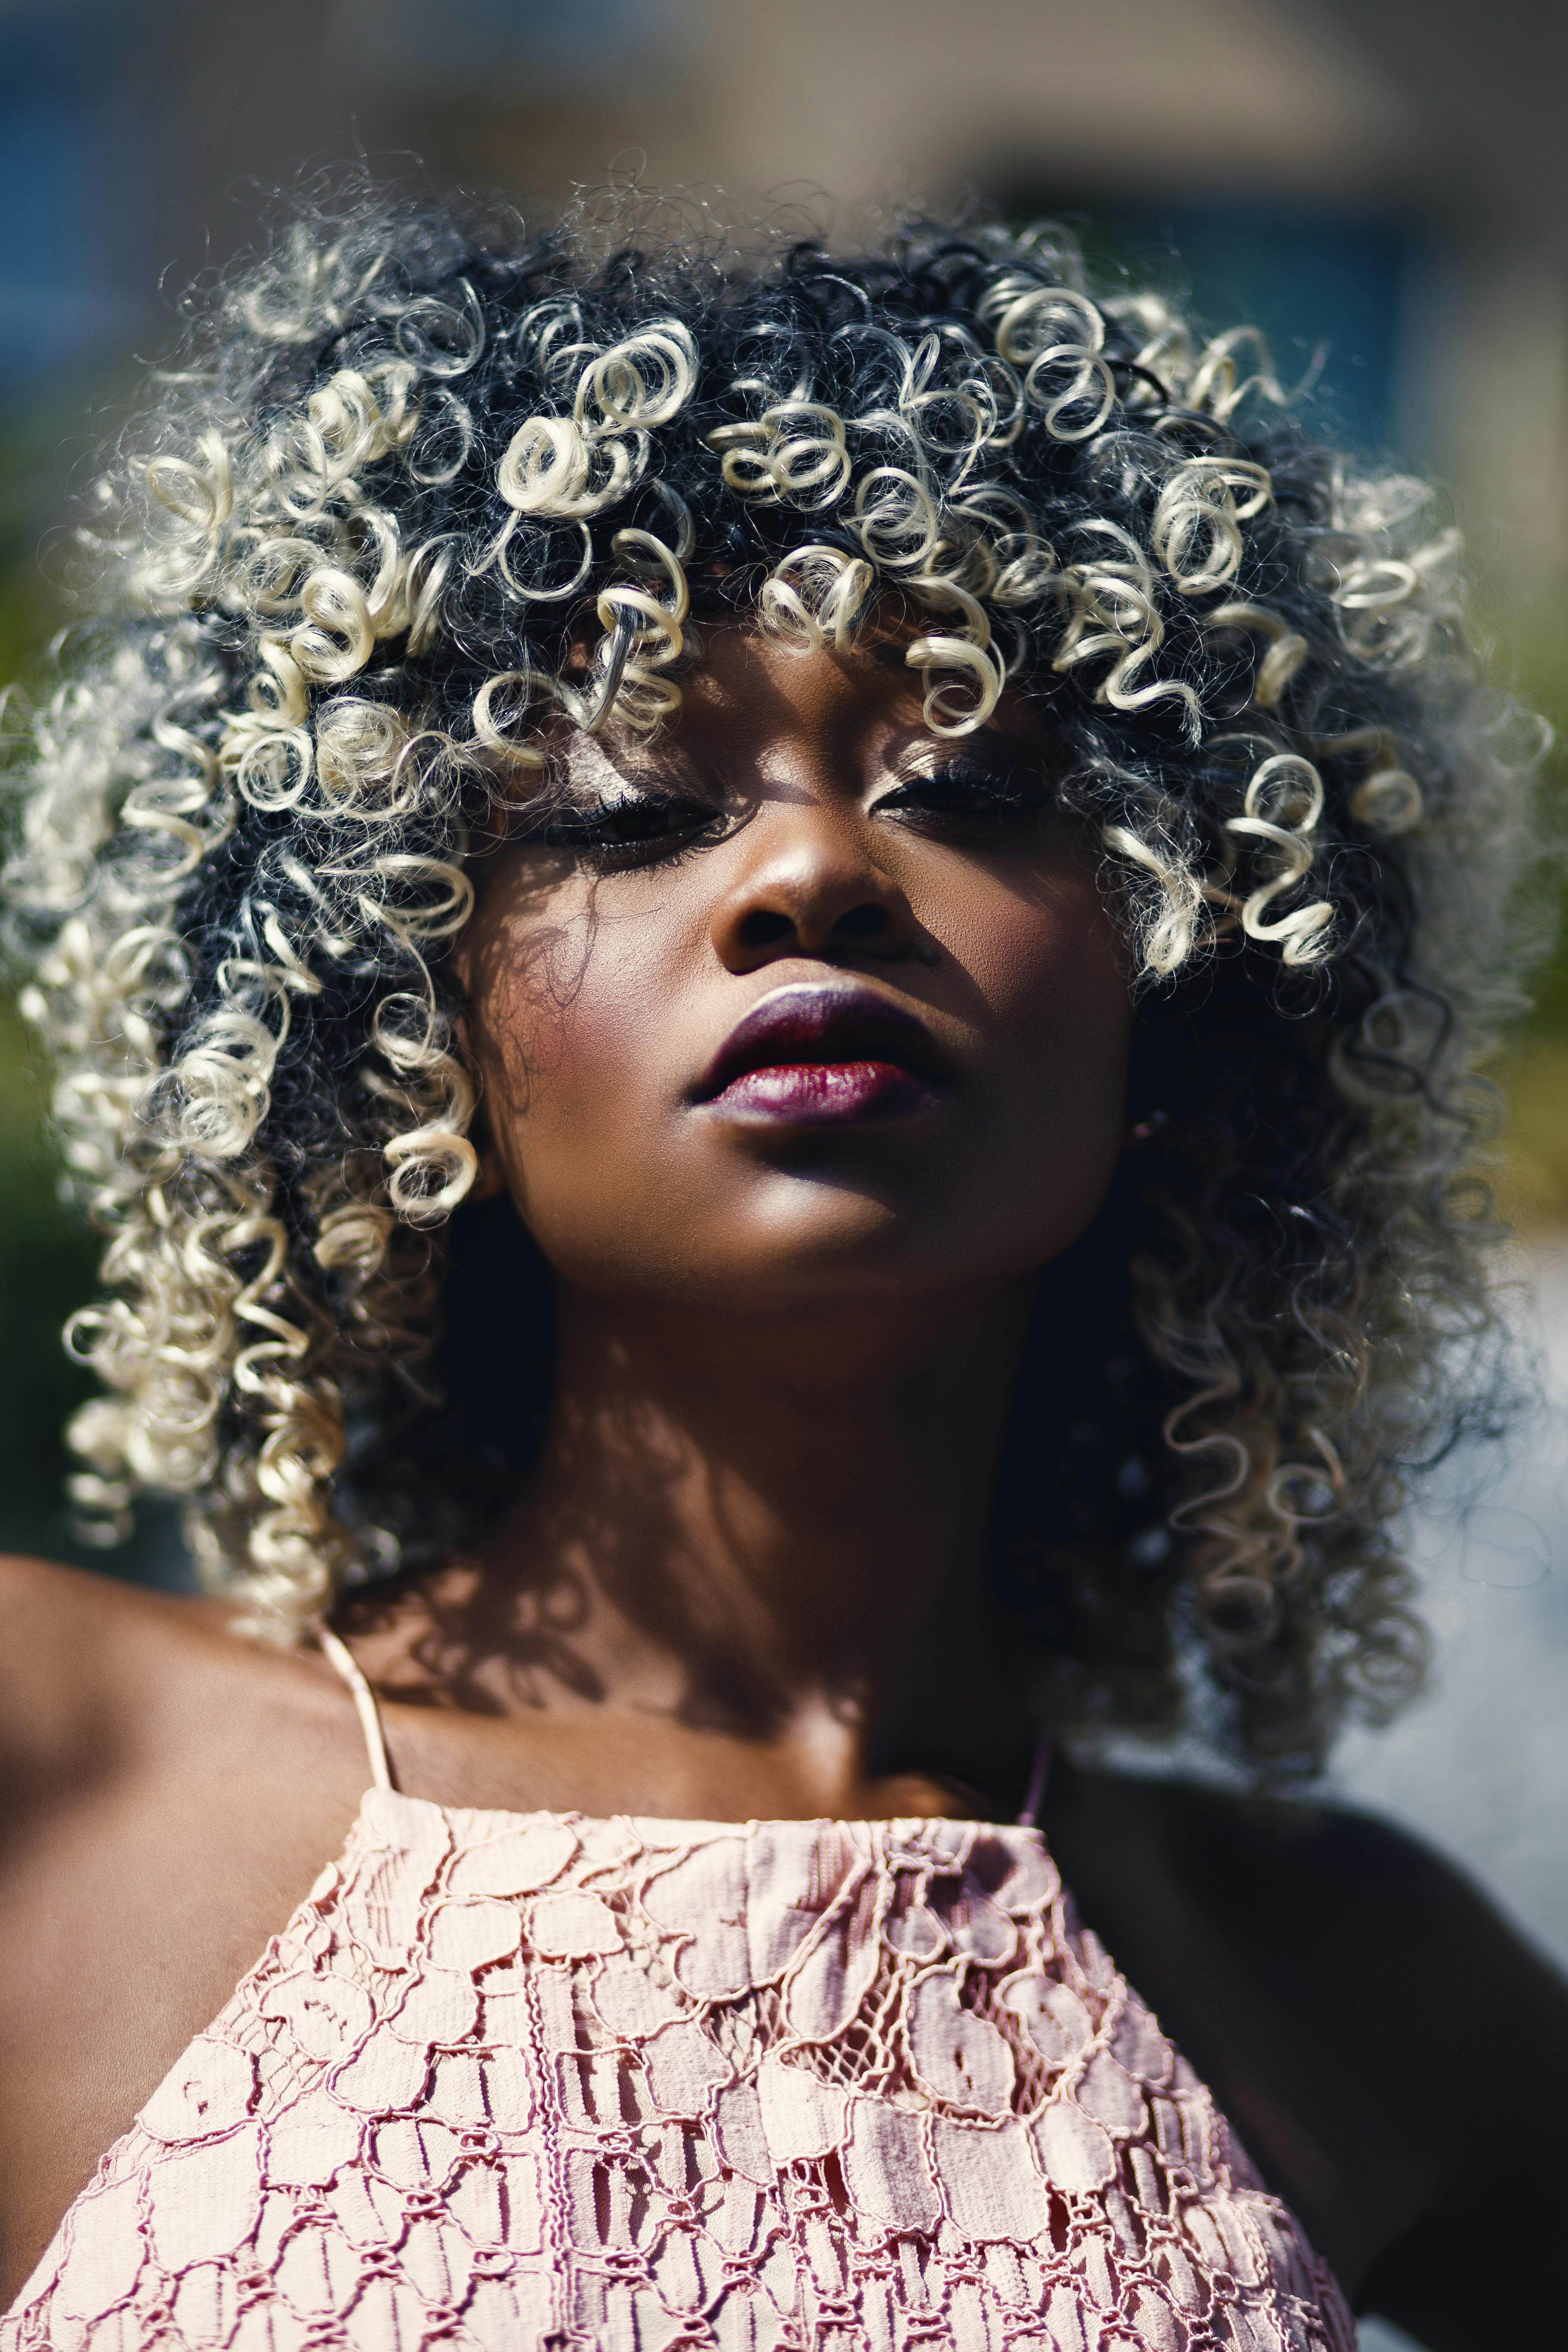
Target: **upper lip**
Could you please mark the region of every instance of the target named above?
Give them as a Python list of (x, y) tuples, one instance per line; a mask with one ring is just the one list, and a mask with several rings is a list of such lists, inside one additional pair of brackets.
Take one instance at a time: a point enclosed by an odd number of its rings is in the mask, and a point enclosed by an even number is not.
[(738, 1078), (752, 1071), (775, 1066), (838, 1064), (871, 1060), (891, 1063), (915, 1076), (939, 1086), (951, 1083), (954, 1073), (936, 1040), (920, 1018), (865, 987), (835, 987), (802, 982), (774, 990), (741, 1019), (719, 1050), (695, 1090), (696, 1100), (710, 1101)]

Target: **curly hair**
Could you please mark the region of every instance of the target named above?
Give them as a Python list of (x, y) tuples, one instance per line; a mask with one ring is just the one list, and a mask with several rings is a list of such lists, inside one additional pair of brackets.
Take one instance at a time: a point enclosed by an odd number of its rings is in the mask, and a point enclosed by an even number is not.
[[(1518, 995), (1535, 746), (1485, 687), (1465, 622), (1458, 541), (1419, 482), (1360, 469), (1304, 435), (1253, 331), (1202, 338), (1167, 299), (1089, 280), (1064, 231), (913, 224), (860, 257), (808, 242), (664, 249), (362, 188), (298, 205), (257, 258), (197, 302), (182, 352), (107, 460), (81, 533), (92, 613), (13, 746), (12, 943), (30, 969), (23, 1003), (61, 1063), (54, 1109), (70, 1183), (106, 1237), (103, 1297), (68, 1333), (103, 1390), (75, 1419), (76, 1500), (113, 1535), (139, 1488), (183, 1495), (201, 1572), (289, 1640), (348, 1582), (432, 1557), (462, 1536), (521, 1468), (474, 1404), (475, 1253), (510, 1265), (540, 1308), (534, 1387), (548, 1387), (548, 1330), (525, 1236), (463, 1201), (477, 1169), (451, 950), (473, 904), (472, 848), (496, 803), (556, 790), (552, 730), (668, 727), (701, 646), (692, 598), (798, 648), (849, 648), (895, 604), (934, 734), (982, 726), (1005, 687), (1047, 706), (1065, 752), (1058, 803), (1095, 842), (1138, 983), (1132, 1108), (1139, 1136), (1091, 1232), (1049, 1272), (1018, 1393), (994, 1519), (997, 1576), (1055, 1662), (1058, 1704), (1080, 1719), (1166, 1728), (1195, 1707), (1237, 1752), (1274, 1769), (1314, 1763), (1345, 1709), (1384, 1714), (1419, 1678), (1422, 1643), (1396, 1531), (1413, 1471), (1502, 1404), (1484, 1257), (1495, 1223), (1476, 1169), (1493, 1111), (1477, 1064)], [(1064, 1327), (1079, 1333), (1070, 1389), (1058, 1370)]]

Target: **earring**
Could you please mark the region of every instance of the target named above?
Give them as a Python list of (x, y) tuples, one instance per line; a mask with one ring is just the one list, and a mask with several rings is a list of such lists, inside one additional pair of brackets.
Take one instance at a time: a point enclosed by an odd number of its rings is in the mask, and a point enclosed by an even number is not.
[(476, 1120), (471, 1139), (477, 1150), (478, 1166), (476, 1176), (467, 1196), (469, 1202), (479, 1203), (497, 1198), (507, 1190), (505, 1170), (481, 1114)]
[(1156, 1109), (1149, 1112), (1128, 1128), (1124, 1139), (1125, 1148), (1142, 1148), (1170, 1124), (1168, 1115), (1163, 1110)]

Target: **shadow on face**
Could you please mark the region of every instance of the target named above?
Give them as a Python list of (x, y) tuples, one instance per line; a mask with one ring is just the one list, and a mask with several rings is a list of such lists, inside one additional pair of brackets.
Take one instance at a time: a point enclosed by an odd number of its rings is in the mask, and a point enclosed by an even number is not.
[(875, 655), (795, 654), (732, 625), (714, 631), (679, 721), (653, 742), (574, 734), (563, 746), (564, 795), (541, 820), (523, 820), (482, 862), (479, 906), (462, 951), (468, 1025), (493, 1154), (521, 1218), (564, 1288), (735, 1317), (820, 1314), (847, 1302), (926, 1297), (1031, 1276), (1085, 1230), (1105, 1194), (1121, 1144), (1131, 1015), (1124, 971), (1089, 847), (1056, 810), (1060, 750), (1037, 713), (1008, 698), (989, 726), (952, 740), (928, 730), (912, 676)]

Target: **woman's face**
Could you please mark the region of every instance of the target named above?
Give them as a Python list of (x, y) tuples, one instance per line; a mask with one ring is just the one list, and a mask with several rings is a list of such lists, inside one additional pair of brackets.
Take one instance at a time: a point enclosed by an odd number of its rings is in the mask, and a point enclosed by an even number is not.
[(560, 1276), (603, 1297), (633, 1295), (730, 1313), (774, 1312), (860, 1297), (952, 1293), (1033, 1273), (1081, 1233), (1102, 1200), (1121, 1143), (1130, 1013), (1124, 974), (1089, 850), (1052, 810), (1054, 746), (1037, 718), (1005, 699), (991, 728), (952, 742), (932, 738), (921, 723), (921, 685), (894, 644), (873, 655), (792, 654), (732, 625), (714, 632), (679, 720), (654, 746), (574, 734), (565, 748), (570, 801), (543, 828), (521, 825), (478, 863), (479, 908), (461, 949), (468, 1026), (490, 1141), (521, 1214)]

